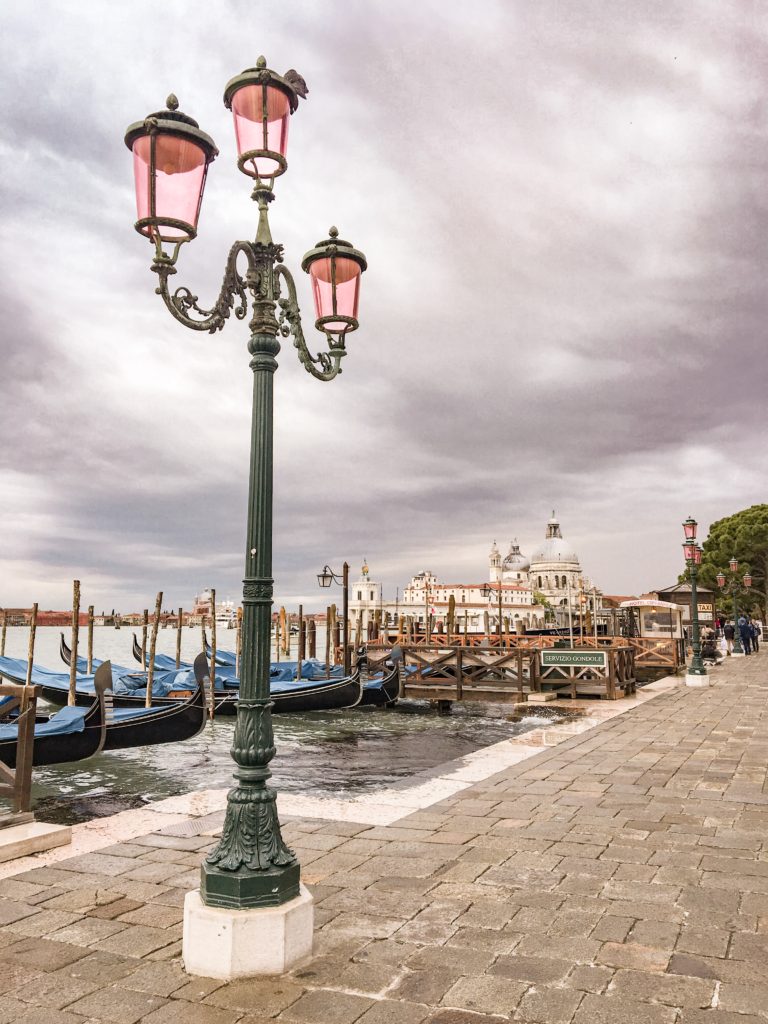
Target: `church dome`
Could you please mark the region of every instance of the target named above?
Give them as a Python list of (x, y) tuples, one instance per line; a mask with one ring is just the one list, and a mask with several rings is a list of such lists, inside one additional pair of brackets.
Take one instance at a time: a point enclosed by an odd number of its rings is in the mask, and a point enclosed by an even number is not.
[(528, 570), (530, 566), (530, 560), (523, 555), (520, 551), (519, 545), (516, 539), (511, 543), (509, 552), (503, 562), (503, 570), (507, 572), (524, 572)]
[(571, 563), (578, 565), (579, 561), (578, 556), (569, 543), (563, 539), (559, 522), (553, 510), (552, 518), (548, 521), (546, 537), (543, 545), (532, 556), (531, 563)]

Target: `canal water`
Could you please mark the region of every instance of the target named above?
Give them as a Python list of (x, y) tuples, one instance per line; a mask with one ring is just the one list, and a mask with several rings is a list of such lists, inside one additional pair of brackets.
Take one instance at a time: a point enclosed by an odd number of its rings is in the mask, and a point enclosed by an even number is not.
[[(542, 717), (528, 716), (517, 722), (511, 719), (510, 710), (501, 705), (455, 704), (452, 715), (442, 718), (426, 703), (407, 701), (388, 709), (365, 708), (323, 713), (279, 715), (273, 718), (278, 753), (271, 765), (275, 784), (280, 791), (348, 798), (401, 779), (540, 726)], [(216, 718), (195, 739), (177, 743), (109, 752), (82, 762), (34, 769), (33, 779), (33, 808), (39, 820), (73, 824), (190, 791), (231, 785), (233, 763), (229, 755), (235, 718)], [(98, 626), (94, 631), (94, 656), (125, 666), (137, 665), (131, 655), (132, 630)], [(49, 627), (38, 629), (34, 662), (43, 667), (68, 671), (59, 658), (59, 630)], [(11, 657), (27, 657), (28, 629), (20, 627), (7, 628), (6, 654)], [(183, 632), (182, 659), (190, 662), (201, 649), (200, 632), (189, 628)], [(169, 629), (158, 632), (158, 652), (175, 656), (175, 633)], [(231, 650), (234, 646), (234, 631), (221, 631), (217, 647)], [(85, 630), (81, 631), (80, 654), (84, 655)]]

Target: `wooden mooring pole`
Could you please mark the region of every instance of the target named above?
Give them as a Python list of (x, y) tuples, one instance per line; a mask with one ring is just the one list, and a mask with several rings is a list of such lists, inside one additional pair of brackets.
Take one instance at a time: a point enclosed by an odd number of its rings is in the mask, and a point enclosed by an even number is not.
[(312, 660), (316, 658), (316, 642), (317, 638), (316, 633), (316, 622), (314, 618), (310, 618), (308, 625), (308, 640), (309, 656)]
[(183, 621), (183, 610), (180, 605), (178, 612), (177, 630), (176, 639), (176, 669), (180, 668), (181, 656), (182, 635)]
[(32, 607), (28, 648), (26, 685), (31, 686), (35, 644), (37, 622), (38, 604), (34, 603)]
[(68, 702), (68, 706), (74, 706), (76, 702), (77, 665), (78, 649), (79, 625), (80, 591), (80, 581), (76, 580), (73, 583), (73, 601), (71, 631), (71, 651), (70, 672)]
[(147, 667), (146, 656), (147, 658), (147, 643), (148, 621), (148, 617), (149, 613), (147, 608), (143, 611), (142, 634), (141, 654), (142, 658), (142, 671)]
[(92, 675), (93, 669), (93, 640), (94, 618), (94, 607), (92, 604), (88, 609), (87, 642), (87, 673)]
[(5, 656), (6, 637), (7, 629), (7, 612), (3, 609), (2, 622), (2, 627), (0, 635), (0, 657)]
[(145, 706), (148, 708), (152, 706), (154, 673), (157, 638), (161, 606), (162, 604), (163, 592), (158, 592), (155, 607), (150, 636), (149, 660), (145, 702)]
[(213, 719), (215, 710), (214, 695), (216, 663), (217, 639), (216, 610), (216, 592), (215, 588), (211, 588), (210, 592), (211, 594), (212, 636), (210, 666), (210, 681), (211, 687), (210, 692), (209, 717)]
[(296, 678), (300, 680), (301, 676), (302, 662), (305, 656), (304, 618), (303, 617), (303, 605), (300, 604), (298, 610), (298, 626), (297, 649), (297, 671)]

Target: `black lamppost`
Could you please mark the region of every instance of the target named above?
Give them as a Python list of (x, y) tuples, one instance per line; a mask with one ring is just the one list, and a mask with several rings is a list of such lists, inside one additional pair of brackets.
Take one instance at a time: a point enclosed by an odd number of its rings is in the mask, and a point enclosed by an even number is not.
[(482, 589), (483, 596), (490, 601), (496, 589), (498, 595), (498, 627), (499, 647), (502, 643), (502, 602), (503, 594), (502, 581), (500, 580), (497, 585), (497, 588), (493, 588), (491, 584), (485, 584)]
[(159, 279), (156, 290), (175, 319), (195, 331), (221, 331), (233, 311), (236, 320), (247, 320), (250, 333), (248, 348), (254, 379), (239, 701), (232, 751), (237, 785), (230, 791), (221, 840), (203, 862), (200, 895), (206, 907), (244, 909), (281, 906), (299, 895), (300, 869), (296, 855), (283, 843), (268, 766), (275, 753), (271, 716), (269, 669), (272, 598), (273, 384), (281, 338), (292, 337), (301, 363), (315, 377), (326, 382), (340, 373), (346, 336), (356, 328), (360, 278), (367, 265), (363, 254), (338, 237), (336, 228), (304, 256), (301, 266), (309, 274), (317, 313), (316, 326), (324, 335), (329, 348), (313, 357), (304, 341), (294, 279), (283, 263), (283, 246), (273, 242), (268, 221), (268, 205), (274, 198), (274, 182), (285, 170), (289, 119), (307, 93), (306, 82), (294, 71), (276, 75), (261, 56), (256, 65), (229, 81), (224, 91), (224, 104), (233, 112), (239, 169), (254, 180), (252, 196), (259, 208), (255, 240), (236, 241), (229, 252), (221, 292), (210, 309), (199, 306), (198, 297), (185, 287), (169, 288), (181, 246), (195, 237), (207, 170), (219, 150), (193, 119), (179, 111), (175, 95), (168, 98), (166, 108), (130, 126), (124, 140), (133, 153), (138, 213), (136, 228), (156, 247), (151, 269)]
[(691, 584), (692, 655), (691, 662), (687, 673), (687, 677), (707, 677), (707, 671), (702, 659), (701, 650), (699, 617), (698, 612), (697, 579), (698, 566), (701, 562), (702, 550), (696, 541), (697, 523), (690, 515), (683, 525), (685, 540), (683, 545), (686, 564), (689, 572)]
[(351, 672), (351, 658), (349, 642), (349, 567), (346, 560), (343, 564), (341, 577), (326, 564), (321, 573), (316, 574), (320, 586), (325, 588), (330, 587), (333, 582), (343, 587), (343, 668), (345, 676), (349, 676)]
[(741, 585), (737, 578), (739, 567), (738, 559), (732, 557), (729, 561), (730, 580), (726, 581), (726, 577), (722, 570), (717, 574), (716, 579), (719, 587), (725, 593), (731, 593), (733, 598), (733, 610), (734, 630), (733, 653), (737, 655), (744, 653), (738, 626), (738, 619), (737, 596), (742, 586), (748, 589), (752, 584), (752, 577), (748, 572), (743, 574)]

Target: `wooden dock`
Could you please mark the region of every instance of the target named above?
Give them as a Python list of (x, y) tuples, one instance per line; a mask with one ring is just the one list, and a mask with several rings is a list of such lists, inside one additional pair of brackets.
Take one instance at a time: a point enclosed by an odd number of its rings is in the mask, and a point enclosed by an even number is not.
[[(601, 648), (554, 648), (471, 646), (448, 646), (437, 644), (398, 645), (402, 653), (400, 697), (441, 702), (474, 701), (509, 703), (526, 702), (532, 694), (550, 693), (574, 698), (581, 696), (618, 698), (635, 692), (636, 684), (633, 648), (627, 645), (607, 645)], [(369, 671), (380, 670), (393, 651), (389, 645), (368, 644)]]

